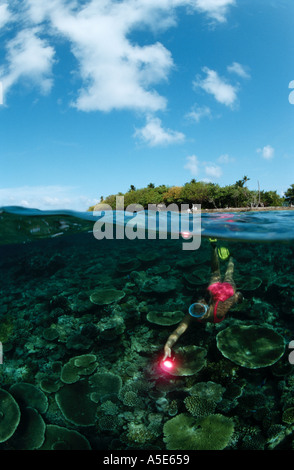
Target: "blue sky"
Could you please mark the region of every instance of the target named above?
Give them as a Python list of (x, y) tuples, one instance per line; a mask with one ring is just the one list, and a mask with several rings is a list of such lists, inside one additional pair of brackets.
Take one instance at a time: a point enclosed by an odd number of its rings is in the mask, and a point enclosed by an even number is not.
[(85, 210), (103, 196), (127, 191), (131, 184), (139, 188), (151, 183), (181, 186), (192, 179), (210, 181), (223, 185), (232, 184), (246, 175), (250, 178), (248, 188), (255, 189), (275, 190), (281, 195), (294, 181), (294, 101), (290, 94), (294, 84), (294, 4), (292, 0), (53, 0), (0, 0), (0, 155), (1, 161), (0, 184), (0, 205), (19, 205), (43, 209), (64, 209)]

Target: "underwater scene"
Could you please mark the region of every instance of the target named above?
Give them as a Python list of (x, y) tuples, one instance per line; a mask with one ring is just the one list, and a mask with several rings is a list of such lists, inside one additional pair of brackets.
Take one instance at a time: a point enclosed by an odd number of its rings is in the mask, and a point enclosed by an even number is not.
[[(201, 214), (201, 246), (195, 250), (183, 249), (183, 239), (96, 239), (93, 235), (94, 216), (90, 213), (58, 212), (51, 213), (18, 208), (2, 208), (0, 214), (0, 360), (0, 450), (88, 450), (121, 451), (274, 450), (293, 450), (294, 443), (294, 360), (291, 356), (291, 342), (294, 338), (294, 211)], [(192, 323), (174, 346), (170, 365), (163, 363), (164, 344), (188, 312), (189, 306), (206, 295), (211, 275), (211, 260), (214, 246), (218, 251), (221, 274), (225, 274), (230, 258), (234, 261), (233, 279), (244, 300), (234, 304), (220, 322)]]

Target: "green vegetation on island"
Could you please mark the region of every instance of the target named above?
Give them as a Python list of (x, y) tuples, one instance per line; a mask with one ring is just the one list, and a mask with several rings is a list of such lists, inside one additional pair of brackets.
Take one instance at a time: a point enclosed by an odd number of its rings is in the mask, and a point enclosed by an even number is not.
[[(166, 205), (175, 204), (179, 206), (182, 204), (188, 204), (190, 208), (195, 204), (201, 204), (202, 209), (216, 209), (251, 207), (277, 207), (291, 204), (294, 200), (294, 184), (286, 191), (284, 197), (280, 197), (275, 190), (266, 191), (262, 190), (249, 190), (245, 184), (250, 180), (245, 176), (231, 185), (221, 186), (215, 183), (199, 181), (193, 179), (182, 186), (171, 186), (161, 185), (156, 187), (152, 182), (145, 187), (138, 189), (132, 184), (126, 193), (121, 192), (105, 197), (101, 196), (100, 203), (109, 205), (112, 209), (116, 209), (116, 196), (123, 196), (124, 200), (124, 209), (131, 204), (141, 205), (146, 210), (149, 204), (153, 204), (157, 205), (162, 204)], [(87, 210), (93, 211), (95, 207), (94, 205)]]

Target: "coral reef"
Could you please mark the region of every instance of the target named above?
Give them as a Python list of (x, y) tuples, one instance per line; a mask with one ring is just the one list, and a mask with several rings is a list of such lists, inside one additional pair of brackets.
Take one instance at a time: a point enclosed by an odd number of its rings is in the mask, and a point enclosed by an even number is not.
[(234, 325), (222, 331), (217, 334), (217, 347), (224, 356), (241, 366), (253, 369), (263, 367), (270, 366), (277, 362), (283, 355), (285, 351), (285, 343), (283, 337), (277, 333), (274, 329), (262, 326), (250, 325)]
[(156, 312), (158, 311), (152, 311), (147, 314), (147, 320), (152, 323), (162, 326), (167, 326), (174, 325), (178, 323), (183, 319), (184, 315), (185, 314), (181, 311), (171, 311), (173, 312), (166, 311), (160, 312), (162, 311)]
[(0, 322), (0, 340), (3, 346), (3, 362), (0, 366), (0, 450), (118, 449), (197, 450), (238, 449), (242, 450), (293, 449), (294, 437), (294, 367), (289, 361), (286, 346), (293, 338), (293, 294), (294, 250), (291, 246), (269, 244), (261, 248), (257, 244), (236, 242), (228, 244), (235, 261), (235, 279), (245, 298), (243, 303), (235, 305), (221, 324), (193, 324), (173, 349), (175, 368), (169, 371), (161, 367), (164, 343), (176, 324), (181, 321), (193, 299), (203, 297), (210, 274), (210, 243), (204, 239), (200, 249), (193, 253), (183, 251), (178, 240), (142, 241), (97, 241), (89, 234), (80, 234), (77, 240), (46, 240), (11, 248), (12, 252), (2, 249), (0, 267), (1, 291)]
[(1, 418), (0, 423), (0, 443), (8, 440), (14, 433), (20, 421), (20, 416), (21, 416), (18, 404), (11, 395), (6, 391), (0, 388), (0, 414)]
[(196, 395), (192, 396), (189, 396), (184, 399), (184, 402), (187, 410), (192, 416), (196, 417), (200, 417), (207, 416), (214, 413), (216, 406), (216, 404), (211, 400), (203, 399)]
[(91, 354), (85, 354), (85, 355), (73, 357), (62, 367), (60, 377), (61, 381), (68, 384), (77, 382), (81, 376), (85, 375), (89, 375), (93, 373), (97, 367), (96, 356)]
[(194, 375), (198, 372), (205, 366), (206, 362), (206, 357), (207, 351), (205, 348), (194, 346), (186, 346), (182, 347), (177, 345), (175, 348), (176, 359), (173, 369), (166, 371), (170, 374), (174, 376), (189, 376)]
[(90, 450), (91, 448), (89, 443), (87, 439), (82, 435), (78, 432), (74, 430), (69, 430), (63, 427), (58, 426), (54, 425), (47, 425), (45, 432), (45, 437), (43, 445), (38, 450)]
[(93, 304), (101, 306), (110, 304), (118, 301), (122, 299), (125, 295), (124, 291), (120, 291), (115, 289), (107, 288), (109, 289), (98, 289), (93, 292), (90, 296), (90, 300)]
[(164, 441), (168, 450), (222, 450), (227, 447), (233, 435), (234, 427), (234, 423), (231, 419), (219, 414), (212, 414), (196, 420), (193, 418), (185, 414), (180, 414), (165, 423), (163, 428), (164, 434)]

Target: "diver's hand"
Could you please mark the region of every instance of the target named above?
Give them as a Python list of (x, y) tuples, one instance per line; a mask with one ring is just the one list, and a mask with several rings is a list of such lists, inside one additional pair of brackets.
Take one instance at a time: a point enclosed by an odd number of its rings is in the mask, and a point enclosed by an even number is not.
[(169, 346), (165, 345), (164, 349), (164, 353), (163, 362), (167, 357), (171, 357), (171, 348)]

